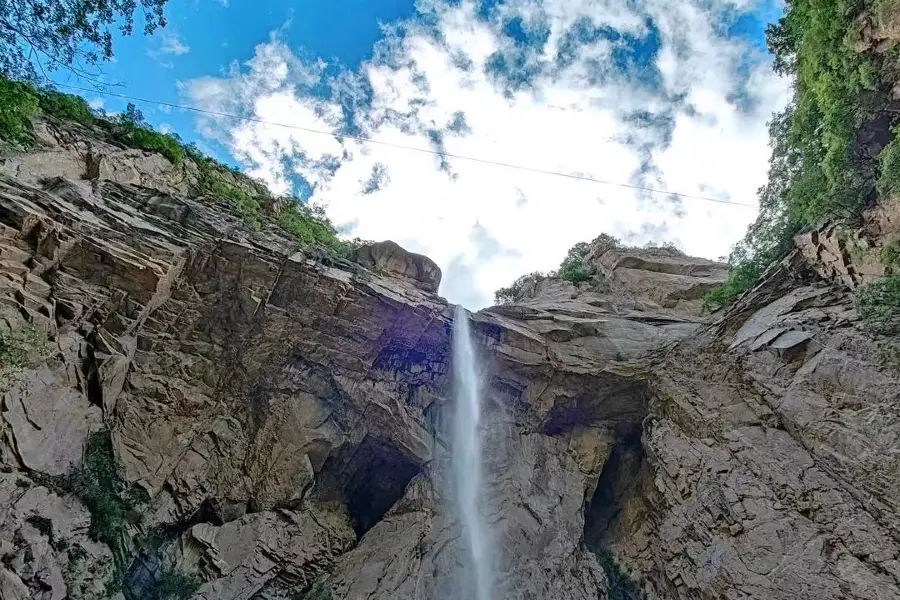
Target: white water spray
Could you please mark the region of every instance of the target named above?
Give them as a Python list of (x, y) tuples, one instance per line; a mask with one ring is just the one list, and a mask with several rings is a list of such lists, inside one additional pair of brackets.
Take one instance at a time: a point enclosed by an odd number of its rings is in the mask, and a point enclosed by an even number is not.
[(467, 555), (463, 580), (473, 600), (492, 600), (491, 563), (493, 556), (489, 534), (483, 512), (482, 443), (480, 427), (481, 417), (480, 390), (469, 326), (469, 315), (463, 307), (457, 306), (455, 311), (453, 341), (454, 382), (456, 395), (452, 437), (452, 470), (455, 489), (453, 495), (460, 520), (463, 545)]

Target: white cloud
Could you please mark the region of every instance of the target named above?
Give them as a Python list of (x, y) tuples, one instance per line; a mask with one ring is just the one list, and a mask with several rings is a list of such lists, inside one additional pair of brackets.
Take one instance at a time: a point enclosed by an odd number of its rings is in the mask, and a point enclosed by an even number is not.
[(170, 114), (172, 110), (172, 107), (168, 105), (164, 104), (157, 104), (157, 109), (161, 112), (166, 114)]
[(187, 44), (183, 42), (179, 34), (171, 31), (164, 31), (158, 41), (154, 46), (147, 50), (147, 55), (151, 58), (157, 61), (158, 64), (164, 68), (169, 69), (173, 68), (174, 64), (172, 60), (164, 60), (164, 57), (182, 56), (189, 52), (190, 48)]
[(89, 107), (96, 111), (104, 109), (104, 99), (98, 97), (91, 99), (88, 103)]
[(168, 123), (164, 122), (159, 124), (158, 131), (163, 134), (168, 134), (172, 132), (172, 126)]
[[(672, 200), (666, 196), (395, 148), (395, 144), (625, 183), (636, 182), (658, 188), (752, 204), (765, 175), (768, 155), (766, 119), (786, 101), (787, 86), (760, 60), (748, 62), (750, 45), (718, 36), (714, 25), (723, 0), (645, 0), (635, 9), (615, 0), (514, 0), (501, 7), (506, 16), (521, 15), (524, 23), (545, 25), (546, 45), (517, 64), (515, 41), (500, 35), (500, 22), (477, 19), (470, 0), (453, 7), (429, 0), (439, 36), (423, 27), (408, 26), (405, 33), (392, 32), (358, 73), (344, 73), (329, 82), (342, 102), (313, 94), (312, 87), (321, 80), (324, 64), (304, 64), (276, 37), (260, 45), (247, 65), (232, 65), (226, 76), (183, 81), (181, 91), (195, 104), (214, 111), (247, 115), (296, 129), (261, 123), (200, 120), (199, 131), (224, 143), (251, 175), (265, 178), (277, 191), (288, 191), (297, 174), (314, 186), (311, 201), (323, 204), (334, 222), (361, 238), (390, 239), (436, 260), (445, 272), (442, 294), (475, 309), (490, 302), (493, 291), (523, 273), (555, 268), (571, 245), (606, 232), (636, 243), (672, 241), (688, 253), (713, 258), (725, 255), (755, 215), (752, 209), (690, 199)], [(571, 45), (571, 32), (583, 24), (606, 25), (637, 38), (648, 36), (647, 17), (656, 24), (661, 42), (652, 86), (612, 73), (619, 42), (597, 37)], [(348, 108), (360, 133), (385, 144), (363, 143), (305, 131), (334, 131), (342, 121), (341, 105)], [(513, 71), (488, 76), (484, 67), (498, 51), (513, 57), (508, 63), (538, 69), (521, 84)], [(446, 127), (461, 112), (467, 129), (459, 136)], [(570, 63), (556, 68), (558, 53), (568, 47)]]
[(159, 53), (163, 55), (171, 55), (180, 56), (186, 54), (190, 51), (190, 47), (182, 41), (180, 35), (176, 33), (167, 31), (162, 34), (161, 41), (159, 49)]

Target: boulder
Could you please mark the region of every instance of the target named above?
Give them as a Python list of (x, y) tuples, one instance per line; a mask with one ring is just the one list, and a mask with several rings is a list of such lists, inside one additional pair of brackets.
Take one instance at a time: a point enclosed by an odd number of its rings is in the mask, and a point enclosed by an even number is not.
[(385, 241), (363, 246), (357, 250), (354, 256), (354, 260), (364, 267), (411, 279), (419, 283), (424, 291), (435, 293), (438, 291), (442, 275), (441, 271), (435, 262), (425, 256), (407, 251), (393, 241)]

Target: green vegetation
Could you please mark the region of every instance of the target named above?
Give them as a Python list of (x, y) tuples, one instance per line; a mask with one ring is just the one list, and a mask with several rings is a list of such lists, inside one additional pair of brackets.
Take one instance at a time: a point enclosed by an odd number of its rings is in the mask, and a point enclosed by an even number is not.
[(896, 242), (883, 246), (879, 255), (879, 260), (884, 266), (888, 268), (891, 273), (896, 274), (896, 271), (900, 270), (900, 242), (894, 241)]
[(156, 132), (146, 122), (141, 111), (136, 108), (134, 104), (129, 103), (125, 112), (117, 117), (113, 131), (113, 137), (118, 141), (130, 147), (150, 151), (159, 152), (174, 164), (181, 164), (187, 155), (186, 150), (175, 136)]
[(525, 292), (526, 287), (538, 282), (548, 276), (539, 272), (534, 272), (517, 278), (510, 286), (495, 291), (495, 303), (502, 304), (511, 303), (522, 299)]
[(619, 568), (612, 553), (607, 550), (598, 548), (593, 551), (606, 575), (609, 588), (608, 595), (608, 600), (642, 600), (646, 597), (634, 581), (625, 573)]
[(333, 596), (331, 588), (321, 583), (317, 583), (306, 591), (293, 595), (293, 600), (332, 600)]
[(65, 120), (73, 121), (90, 126), (97, 120), (97, 116), (84, 99), (78, 96), (63, 93), (50, 89), (37, 90), (38, 98), (38, 105), (43, 113)]
[(590, 244), (584, 242), (580, 242), (571, 248), (562, 262), (557, 272), (557, 276), (574, 284), (585, 282), (591, 279), (585, 259), (590, 249)]
[(853, 224), (878, 194), (894, 193), (900, 184), (900, 143), (893, 139), (882, 149), (876, 140), (883, 138), (896, 116), (890, 102), (890, 90), (896, 78), (896, 51), (884, 53), (860, 52), (854, 47), (859, 37), (858, 17), (865, 12), (884, 10), (883, 4), (893, 0), (879, 0), (874, 7), (871, 0), (792, 0), (780, 22), (767, 28), (767, 43), (775, 58), (775, 71), (795, 77), (792, 103), (770, 121), (771, 152), (768, 181), (759, 191), (760, 214), (729, 258), (731, 269), (727, 281), (708, 295), (704, 306), (711, 311), (729, 303), (755, 283), (770, 264), (785, 256), (793, 246), (793, 236), (828, 219)]
[(163, 12), (167, 0), (70, 0), (63, 2), (48, 0), (29, 0), (25, 2), (0, 2), (0, 75), (10, 78), (35, 81), (47, 71), (67, 69), (81, 76), (96, 77), (98, 73), (85, 71), (85, 67), (113, 58), (113, 31), (129, 36), (134, 26), (134, 14), (139, 4), (143, 18), (143, 30), (146, 35), (166, 24)]
[(891, 131), (892, 139), (890, 143), (883, 149), (879, 155), (879, 169), (881, 174), (877, 183), (877, 191), (880, 196), (885, 197), (897, 194), (900, 190), (900, 137), (897, 136), (898, 131), (898, 127), (894, 127)]
[(335, 230), (320, 206), (311, 207), (292, 198), (287, 198), (279, 216), (278, 221), (279, 226), (294, 237), (301, 245), (318, 244), (325, 246), (334, 246), (338, 240)]
[(37, 112), (38, 104), (37, 98), (32, 92), (33, 88), (28, 84), (0, 78), (0, 138), (12, 144), (19, 146), (28, 146), (32, 140), (30, 119)]
[(885, 343), (878, 346), (875, 351), (875, 360), (878, 365), (895, 369), (900, 369), (900, 346), (890, 343)]
[(81, 469), (70, 476), (69, 486), (84, 503), (91, 515), (90, 536), (95, 540), (106, 544), (112, 551), (118, 574), (124, 574), (129, 553), (127, 525), (137, 519), (137, 507), (149, 500), (145, 491), (137, 488), (128, 489), (120, 479), (114, 457), (111, 436), (109, 430), (102, 430), (91, 435)]
[(188, 153), (175, 136), (154, 131), (133, 104), (129, 104), (125, 113), (111, 120), (104, 119), (95, 113), (83, 98), (47, 88), (40, 89), (26, 82), (16, 82), (0, 77), (0, 139), (19, 146), (28, 146), (33, 142), (30, 119), (39, 111), (45, 115), (68, 121), (73, 121), (88, 126), (104, 123), (110, 129), (112, 139), (132, 148), (158, 152), (175, 164), (183, 162)]
[(900, 333), (900, 275), (889, 275), (857, 289), (855, 296), (856, 307), (865, 329), (875, 335), (895, 336)]
[(359, 239), (343, 241), (321, 207), (311, 206), (294, 197), (274, 198), (262, 184), (246, 177), (239, 171), (202, 154), (194, 144), (183, 144), (177, 135), (155, 132), (134, 104), (129, 104), (123, 114), (108, 118), (93, 111), (83, 98), (49, 89), (40, 89), (27, 82), (16, 82), (0, 77), (0, 139), (17, 146), (27, 146), (33, 143), (30, 119), (38, 113), (64, 120), (95, 127), (96, 133), (128, 147), (160, 153), (177, 166), (190, 158), (201, 172), (197, 192), (210, 196), (230, 207), (252, 231), (259, 230), (269, 207), (281, 206), (276, 221), (277, 225), (291, 235), (301, 247), (313, 246), (322, 247), (331, 257), (345, 257), (367, 242)]
[(189, 575), (173, 569), (169, 569), (161, 572), (157, 577), (154, 586), (148, 590), (144, 597), (147, 600), (185, 600), (193, 595), (201, 585), (201, 581), (195, 576)]
[(251, 196), (245, 191), (234, 186), (220, 181), (214, 181), (209, 188), (209, 193), (214, 196), (217, 200), (225, 202), (232, 207), (239, 216), (248, 226), (251, 230), (256, 231), (260, 229), (260, 221), (262, 210), (261, 206), (257, 199)]
[(46, 342), (42, 334), (32, 325), (27, 325), (19, 335), (0, 334), (0, 390), (5, 390), (9, 386), (14, 375), (27, 365), (44, 357)]
[[(636, 248), (631, 246), (626, 246), (618, 239), (603, 232), (596, 238), (590, 242), (581, 242), (574, 245), (567, 253), (558, 270), (546, 273), (534, 272), (520, 277), (507, 287), (501, 288), (495, 291), (495, 303), (500, 304), (511, 303), (522, 299), (527, 289), (537, 282), (549, 277), (557, 277), (575, 284), (591, 281), (595, 276), (587, 260), (589, 254), (592, 253), (596, 256), (614, 248)], [(670, 242), (659, 244), (651, 242), (645, 245), (643, 249), (651, 252), (664, 254), (670, 256), (683, 256), (685, 255)]]

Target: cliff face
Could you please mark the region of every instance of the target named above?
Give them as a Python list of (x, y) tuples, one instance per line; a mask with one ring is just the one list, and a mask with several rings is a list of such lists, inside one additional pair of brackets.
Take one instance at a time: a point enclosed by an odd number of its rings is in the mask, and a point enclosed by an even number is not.
[[(41, 150), (7, 158), (0, 167), (0, 298), (2, 302), (0, 484), (0, 598), (369, 599), (429, 599), (457, 597), (459, 528), (447, 511), (452, 308), (436, 294), (441, 274), (433, 262), (388, 242), (362, 248), (350, 261), (303, 250), (271, 223), (251, 232), (225, 204), (194, 194), (192, 163), (175, 166), (154, 154), (109, 146), (76, 127), (43, 123)], [(866, 267), (826, 230), (776, 268), (735, 306), (712, 321), (699, 315), (702, 295), (725, 277), (725, 266), (665, 249), (639, 250), (593, 246), (587, 259), (595, 276), (579, 287), (553, 278), (535, 283), (522, 300), (472, 315), (484, 373), (488, 521), (496, 538), (499, 599), (576, 599), (621, 597), (622, 587), (654, 599), (900, 598), (900, 440), (900, 378), (876, 360), (877, 344), (860, 330), (849, 289)], [(897, 237), (889, 206), (851, 238), (875, 251)]]

